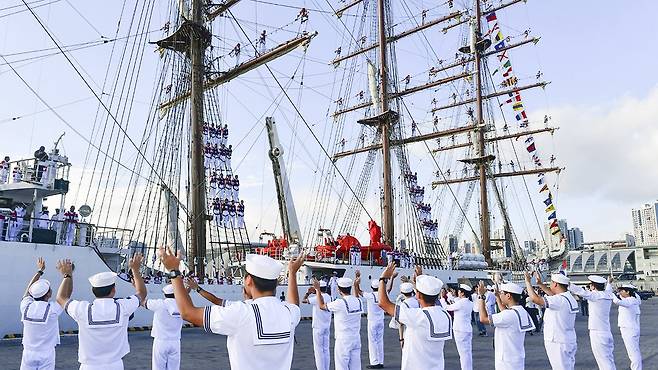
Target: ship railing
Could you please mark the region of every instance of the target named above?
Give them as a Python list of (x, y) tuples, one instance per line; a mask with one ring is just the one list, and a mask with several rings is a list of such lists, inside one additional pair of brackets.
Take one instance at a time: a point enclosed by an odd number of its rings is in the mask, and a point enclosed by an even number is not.
[(65, 157), (58, 156), (44, 161), (39, 160), (36, 158), (31, 158), (14, 161), (10, 161), (6, 167), (0, 167), (0, 186), (9, 184), (25, 182), (47, 188), (47, 189), (68, 191), (68, 181), (70, 165)]
[(118, 251), (131, 243), (132, 230), (126, 229), (102, 226), (83, 222), (74, 222), (63, 220), (56, 220), (45, 218), (16, 218), (12, 219), (9, 215), (0, 213), (0, 241), (9, 241), (58, 245), (101, 248), (101, 251), (109, 249)]

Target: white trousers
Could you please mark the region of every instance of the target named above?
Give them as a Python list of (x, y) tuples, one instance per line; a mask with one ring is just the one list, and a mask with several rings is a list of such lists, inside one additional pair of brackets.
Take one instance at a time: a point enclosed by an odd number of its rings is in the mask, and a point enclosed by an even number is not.
[(503, 360), (495, 359), (495, 370), (524, 370), (524, 366), (525, 366), (524, 360), (522, 361), (514, 361), (506, 360), (508, 361)]
[(72, 246), (75, 235), (75, 224), (73, 223), (68, 223), (67, 228), (65, 243), (65, 245), (70, 246)]
[(360, 340), (358, 337), (353, 339), (352, 338), (346, 339), (340, 338), (336, 338), (334, 352), (335, 370), (361, 370), (361, 362), (360, 357), (361, 347)]
[(368, 341), (369, 361), (370, 365), (384, 364), (384, 345), (383, 341), (384, 321), (383, 319), (379, 320), (368, 320)]
[(630, 328), (620, 328), (621, 335), (625, 345), (627, 352), (629, 358), (631, 362), (630, 369), (633, 370), (642, 370), (642, 356), (639, 343), (640, 337), (640, 331), (636, 329)]
[(600, 370), (616, 370), (613, 353), (614, 349), (614, 340), (610, 331), (606, 331), (590, 330), (589, 333), (592, 351), (599, 369)]
[(316, 366), (317, 370), (330, 370), (330, 342), (329, 344), (330, 336), (330, 328), (322, 329), (318, 329), (312, 328), (313, 337), (313, 341), (315, 361)]
[(23, 350), (20, 368), (20, 370), (55, 370), (55, 350), (53, 347), (49, 350), (40, 350), (36, 351), (23, 348)]
[(166, 340), (154, 339), (152, 353), (152, 370), (178, 370), (180, 367), (180, 340)]
[(81, 364), (79, 370), (124, 370), (123, 362), (124, 361), (120, 360), (109, 364), (93, 364), (95, 365), (87, 364)]
[(472, 332), (463, 332), (455, 330), (453, 333), (454, 338), (459, 355), (461, 367), (461, 370), (472, 370)]
[(575, 366), (575, 357), (577, 350), (577, 344), (567, 344), (548, 341), (544, 341), (545, 347), (549, 361), (553, 370), (574, 370)]

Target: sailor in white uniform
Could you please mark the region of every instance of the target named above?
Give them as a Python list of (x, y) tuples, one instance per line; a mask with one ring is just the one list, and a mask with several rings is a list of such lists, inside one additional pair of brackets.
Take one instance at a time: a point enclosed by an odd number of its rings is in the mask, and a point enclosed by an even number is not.
[(494, 292), (500, 312), (492, 315), (490, 320), (485, 305), (485, 298), (486, 288), (481, 280), (477, 289), (480, 321), (485, 324), (491, 324), (495, 327), (494, 336), (495, 358), (495, 370), (523, 370), (525, 365), (525, 349), (524, 345), (525, 333), (535, 329), (534, 323), (528, 313), (520, 304), (523, 291), (522, 287), (513, 283), (505, 283), (500, 285), (498, 289), (494, 288)]
[(290, 261), (288, 267), (288, 283), (287, 302), (280, 301), (276, 296), (277, 283), (284, 266), (279, 262), (267, 256), (251, 254), (246, 255), (246, 276), (244, 280), (244, 288), (253, 300), (234, 304), (224, 307), (216, 305), (204, 307), (195, 307), (183, 283), (179, 269), (182, 257), (173, 254), (170, 249), (160, 248), (160, 257), (164, 267), (170, 271), (168, 275), (174, 288), (175, 299), (183, 320), (198, 326), (203, 326), (206, 331), (227, 336), (227, 346), (231, 369), (250, 370), (271, 369), (276, 370), (290, 369), (293, 353), (295, 329), (300, 320), (299, 298), (296, 277), (297, 272), (304, 262), (305, 253)]
[(330, 295), (332, 300), (336, 299), (338, 296), (338, 287), (337, 283), (338, 277), (337, 272), (334, 271), (331, 278), (329, 279), (329, 283), (328, 283), (330, 290)]
[(60, 343), (58, 317), (63, 311), (62, 306), (56, 302), (50, 302), (52, 291), (48, 280), (40, 279), (44, 272), (45, 263), (41, 257), (37, 262), (38, 271), (29, 283), (20, 305), (21, 320), (23, 324), (23, 351), (20, 370), (51, 370), (55, 368), (55, 346)]
[(384, 343), (383, 339), (384, 329), (384, 312), (380, 306), (379, 308), (379, 295), (378, 291), (379, 285), (379, 280), (374, 280), (370, 282), (372, 291), (363, 293), (360, 292), (360, 286), (357, 290), (357, 296), (363, 296), (367, 302), (368, 338), (369, 368), (384, 368)]
[[(414, 285), (408, 282), (404, 282), (400, 284), (401, 301), (398, 303), (396, 299), (396, 304), (404, 306), (408, 308), (419, 308), (420, 306), (418, 299), (414, 295)], [(404, 331), (405, 331), (404, 324), (400, 324), (396, 319), (396, 317), (393, 317), (388, 327), (397, 328), (399, 333), (399, 339), (401, 347), (404, 347), (405, 340)]]
[(496, 300), (495, 296), (493, 292), (495, 287), (491, 286), (487, 286), (487, 291), (485, 294), (486, 299), (485, 300), (486, 307), (488, 315), (491, 316), (495, 313), (496, 313)]
[(460, 358), (461, 370), (472, 370), (472, 328), (471, 321), (473, 309), (473, 303), (471, 300), (472, 288), (468, 285), (464, 284), (460, 284), (457, 291), (458, 296), (454, 299), (454, 303), (446, 305), (444, 308), (448, 311), (452, 311), (454, 315), (453, 335)]
[(154, 338), (152, 352), (152, 369), (165, 370), (176, 370), (180, 368), (180, 344), (181, 330), (183, 323), (182, 319), (175, 301), (173, 287), (169, 284), (162, 289), (165, 299), (147, 299), (144, 307), (153, 312), (154, 312), (151, 336)]
[(636, 293), (637, 288), (631, 284), (625, 284), (618, 288), (620, 298), (615, 297), (612, 302), (619, 306), (618, 319), (618, 325), (631, 363), (630, 370), (642, 370), (642, 356), (639, 343), (640, 337), (640, 308), (641, 300)]
[(427, 275), (423, 275), (420, 266), (416, 266), (416, 290), (420, 307), (412, 308), (402, 304), (396, 305), (390, 301), (385, 289), (386, 281), (392, 277), (396, 267), (395, 263), (390, 263), (381, 274), (378, 291), (380, 301), (379, 305), (385, 312), (393, 316), (406, 327), (405, 342), (402, 352), (401, 370), (408, 370), (425, 369), (440, 370), (444, 369), (444, 343), (452, 337), (452, 322), (449, 314), (437, 303), (443, 283), (440, 279)]
[(544, 315), (544, 342), (549, 361), (553, 370), (575, 369), (575, 356), (577, 349), (577, 344), (575, 328), (575, 318), (579, 311), (576, 299), (568, 290), (570, 279), (564, 275), (557, 273), (551, 275), (551, 285), (547, 288), (542, 282), (541, 275), (536, 270), (535, 275), (538, 287), (544, 291), (545, 296), (541, 297), (537, 294), (532, 286), (530, 273), (526, 272), (525, 277), (526, 286), (530, 299), (534, 303), (545, 308)]
[(352, 284), (356, 285), (360, 282), (358, 277), (355, 283), (352, 279), (343, 277), (337, 280), (340, 297), (332, 302), (326, 303), (320, 293), (320, 284), (317, 280), (313, 279), (313, 285), (316, 290), (319, 308), (334, 312), (335, 336), (334, 358), (336, 370), (361, 370), (361, 361), (360, 357), (361, 351), (360, 324), (363, 311), (363, 301), (352, 294)]
[(115, 283), (118, 276), (113, 272), (102, 272), (94, 275), (89, 278), (93, 293), (96, 298), (93, 302), (70, 300), (73, 288), (72, 277), (72, 264), (70, 260), (58, 261), (58, 270), (64, 275), (64, 280), (60, 286), (57, 297), (58, 303), (63, 306), (65, 311), (78, 323), (79, 338), (78, 360), (81, 365), (79, 370), (120, 370), (124, 369), (122, 358), (130, 352), (127, 332), (129, 319), (145, 299), (147, 291), (140, 273), (140, 268), (143, 258), (141, 254), (136, 254), (128, 261), (133, 274), (135, 294), (125, 298), (114, 299), (116, 292)]
[(600, 276), (590, 275), (588, 277), (590, 287), (589, 291), (573, 284), (569, 285), (569, 290), (573, 293), (580, 296), (588, 301), (589, 310), (588, 325), (590, 339), (592, 351), (598, 366), (600, 370), (612, 370), (616, 369), (613, 352), (614, 350), (614, 341), (610, 327), (610, 312), (612, 301), (614, 297), (611, 286), (607, 283), (606, 279)]
[[(323, 310), (318, 306), (319, 302), (315, 288), (310, 287), (301, 302), (313, 305), (312, 314), (312, 327), (315, 362), (317, 370), (330, 370), (330, 340), (331, 312), (327, 310)], [(320, 289), (324, 302), (331, 302), (331, 297), (326, 293), (328, 284), (324, 281), (319, 281)]]

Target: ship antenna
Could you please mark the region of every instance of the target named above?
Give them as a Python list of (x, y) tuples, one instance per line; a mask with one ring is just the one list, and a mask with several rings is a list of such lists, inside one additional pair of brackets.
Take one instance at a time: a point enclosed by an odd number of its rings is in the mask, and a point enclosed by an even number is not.
[(65, 137), (65, 132), (63, 132), (54, 143), (54, 150), (56, 150), (59, 143), (63, 137), (64, 135)]

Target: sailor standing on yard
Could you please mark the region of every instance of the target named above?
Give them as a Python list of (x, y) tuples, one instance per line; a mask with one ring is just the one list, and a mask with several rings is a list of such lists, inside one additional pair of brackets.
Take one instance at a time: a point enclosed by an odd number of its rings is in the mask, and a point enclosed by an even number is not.
[(319, 308), (330, 311), (334, 313), (335, 333), (334, 362), (335, 361), (335, 370), (361, 370), (361, 361), (360, 357), (361, 347), (360, 331), (361, 315), (363, 311), (362, 300), (352, 295), (352, 285), (357, 285), (360, 281), (360, 276), (354, 282), (352, 279), (343, 277), (337, 280), (340, 297), (332, 302), (327, 303), (321, 295), (320, 284), (315, 278), (313, 281), (313, 285), (316, 290)]
[(49, 301), (52, 295), (52, 291), (48, 280), (40, 279), (45, 269), (45, 261), (40, 257), (37, 262), (37, 271), (29, 283), (20, 305), (21, 320), (23, 324), (23, 351), (20, 370), (50, 370), (55, 368), (55, 346), (60, 343), (58, 318), (64, 310), (59, 303)]
[(423, 275), (420, 266), (416, 267), (416, 289), (420, 307), (416, 308), (410, 308), (403, 304), (396, 305), (390, 301), (385, 289), (386, 281), (392, 277), (396, 267), (395, 263), (390, 263), (381, 275), (378, 290), (381, 309), (393, 316), (407, 328), (405, 335), (406, 342), (402, 350), (401, 370), (408, 370), (425, 369), (440, 370), (444, 369), (444, 341), (451, 339), (452, 323), (449, 315), (440, 305), (436, 305), (443, 283), (440, 279), (427, 275)]
[[(312, 304), (312, 328), (315, 362), (317, 370), (330, 370), (330, 333), (331, 319), (332, 315), (330, 311), (319, 308), (319, 303), (315, 287), (310, 287), (302, 301), (304, 303)], [(320, 281), (320, 291), (324, 302), (331, 302), (331, 298), (327, 292), (327, 283), (324, 281)]]
[(454, 324), (453, 333), (455, 341), (460, 358), (461, 370), (472, 370), (472, 329), (471, 320), (473, 309), (473, 303), (471, 297), (472, 288), (465, 284), (460, 284), (457, 291), (457, 296), (452, 304), (448, 304), (445, 309), (454, 313)]
[(143, 258), (142, 254), (136, 254), (128, 261), (134, 280), (135, 294), (125, 298), (115, 299), (116, 290), (115, 285), (117, 275), (113, 272), (102, 272), (89, 277), (93, 293), (96, 298), (93, 302), (71, 300), (73, 285), (72, 273), (73, 267), (70, 260), (58, 261), (58, 270), (63, 274), (64, 279), (58, 290), (57, 301), (62, 306), (69, 316), (78, 323), (79, 339), (78, 360), (81, 364), (80, 370), (123, 370), (123, 357), (130, 352), (127, 330), (129, 319), (146, 298), (147, 292), (144, 282), (140, 273), (140, 268)]
[(631, 364), (630, 366), (631, 370), (642, 370), (642, 356), (639, 343), (640, 337), (640, 308), (641, 300), (636, 293), (637, 288), (630, 284), (623, 284), (618, 290), (621, 298), (614, 297), (613, 302), (619, 306), (618, 320), (618, 324)]
[(176, 370), (180, 368), (180, 344), (181, 330), (183, 323), (182, 319), (175, 301), (173, 286), (169, 284), (162, 289), (165, 299), (150, 299), (146, 300), (144, 306), (154, 313), (151, 335), (154, 338), (152, 350), (152, 369), (163, 370)]
[(290, 369), (293, 355), (295, 329), (300, 320), (299, 300), (296, 275), (305, 258), (304, 253), (288, 264), (288, 287), (287, 302), (281, 302), (275, 295), (278, 281), (283, 267), (281, 263), (267, 256), (251, 254), (246, 255), (246, 276), (244, 280), (244, 288), (253, 300), (234, 304), (224, 307), (216, 305), (204, 307), (195, 307), (183, 283), (180, 270), (181, 256), (173, 254), (170, 249), (160, 248), (160, 258), (165, 268), (170, 271), (168, 275), (172, 282), (177, 305), (183, 319), (197, 326), (203, 326), (206, 331), (227, 336), (227, 346), (231, 368), (243, 370), (278, 369)]
[(540, 297), (532, 287), (530, 274), (525, 271), (525, 278), (526, 286), (529, 296), (533, 303), (545, 308), (544, 319), (544, 342), (549, 361), (553, 370), (575, 369), (575, 357), (577, 349), (577, 343), (575, 329), (575, 318), (579, 311), (576, 299), (568, 290), (570, 279), (562, 274), (551, 274), (551, 287), (546, 287), (542, 282), (541, 276), (537, 270), (535, 275), (538, 286), (545, 292), (545, 297)]
[(370, 364), (368, 368), (384, 368), (384, 344), (383, 340), (384, 326), (384, 312), (379, 305), (379, 295), (378, 291), (379, 285), (379, 280), (373, 280), (371, 283), (372, 292), (361, 292), (360, 286), (355, 286), (356, 290), (355, 293), (357, 297), (362, 296), (366, 299), (367, 305), (367, 316), (368, 324), (367, 328), (368, 334), (368, 346), (369, 360)]
[(502, 284), (498, 289), (494, 288), (494, 292), (500, 312), (492, 315), (491, 319), (487, 314), (485, 303), (485, 294), (487, 290), (481, 280), (477, 289), (480, 321), (485, 324), (492, 324), (495, 328), (494, 335), (495, 357), (495, 370), (524, 370), (525, 353), (524, 342), (526, 332), (534, 330), (535, 326), (526, 310), (520, 305), (523, 288), (511, 282)]
[(569, 290), (573, 293), (580, 296), (588, 301), (589, 308), (588, 325), (591, 346), (595, 359), (600, 370), (612, 370), (616, 369), (613, 352), (614, 348), (614, 340), (611, 332), (609, 319), (611, 306), (614, 296), (610, 285), (606, 283), (606, 279), (600, 276), (590, 275), (588, 277), (590, 287), (589, 291), (570, 283)]

